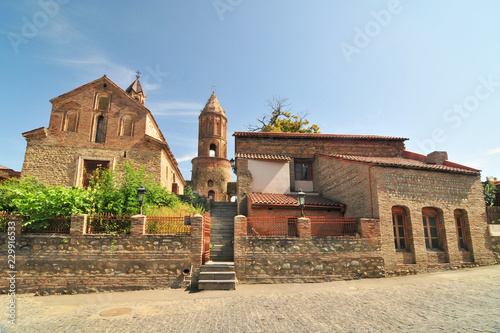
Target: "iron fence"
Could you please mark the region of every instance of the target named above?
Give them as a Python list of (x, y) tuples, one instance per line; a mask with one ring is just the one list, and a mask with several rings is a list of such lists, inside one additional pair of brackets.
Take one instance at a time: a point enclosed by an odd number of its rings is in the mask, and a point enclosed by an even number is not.
[(28, 222), (29, 224), (26, 225), (21, 228), (22, 233), (56, 233), (69, 234), (71, 225), (71, 217), (61, 216), (56, 216), (49, 219), (43, 220), (39, 220), (35, 222), (30, 223), (29, 222), (30, 218), (23, 219)]
[(87, 218), (87, 228), (86, 232), (89, 234), (130, 234), (131, 228), (131, 216), (127, 215), (116, 215), (109, 213), (98, 213), (94, 214), (89, 214)]
[(8, 228), (8, 224), (10, 217), (10, 213), (5, 211), (0, 211), (0, 232), (7, 232)]
[(264, 236), (285, 237), (298, 237), (297, 226), (297, 217), (247, 217), (247, 233), (249, 236), (260, 237)]
[(341, 236), (352, 236), (356, 234), (357, 230), (357, 218), (353, 217), (338, 217), (316, 216), (309, 217), (311, 225), (311, 236), (314, 237)]

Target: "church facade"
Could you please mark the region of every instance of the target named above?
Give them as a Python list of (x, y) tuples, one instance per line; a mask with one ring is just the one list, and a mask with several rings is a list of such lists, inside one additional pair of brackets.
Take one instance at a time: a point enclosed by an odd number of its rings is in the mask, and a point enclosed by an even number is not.
[(28, 142), (21, 177), (33, 177), (47, 184), (71, 186), (88, 185), (87, 175), (98, 168), (109, 168), (113, 170), (119, 165), (127, 161), (133, 162), (137, 166), (143, 166), (148, 174), (153, 175), (154, 179), (175, 193), (182, 194), (186, 183), (179, 169), (176, 161), (150, 110), (144, 107), (146, 96), (138, 77), (125, 91), (107, 77), (100, 78), (50, 100), (52, 104), (49, 127), (41, 127), (22, 134)]

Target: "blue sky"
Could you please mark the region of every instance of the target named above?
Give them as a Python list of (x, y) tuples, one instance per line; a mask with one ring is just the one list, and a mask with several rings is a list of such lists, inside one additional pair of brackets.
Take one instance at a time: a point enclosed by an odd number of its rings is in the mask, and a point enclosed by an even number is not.
[[(370, 134), (411, 138), (405, 143), (408, 150), (426, 154), (435, 150), (447, 150), (450, 160), (483, 170), (482, 176), (500, 176), (499, 112), (500, 108), (500, 25), (498, 20), (499, 0), (467, 1), (393, 0), (387, 1), (273, 0), (108, 1), (34, 0), (30, 1), (3, 1), (0, 5), (0, 59), (2, 66), (0, 93), (2, 101), (0, 164), (21, 171), (26, 144), (21, 132), (48, 125), (51, 108), (50, 99), (100, 77), (104, 74), (124, 89), (134, 80), (136, 69), (142, 72), (141, 81), (147, 93), (146, 105), (153, 113), (176, 158), (186, 179), (190, 179), (191, 159), (196, 156), (198, 115), (211, 93), (211, 86), (215, 84), (218, 98), (228, 117), (228, 133), (245, 130), (267, 111), (266, 100), (274, 96), (288, 97), (295, 113), (308, 112), (310, 121), (319, 125), (323, 133)], [(229, 135), (228, 158), (234, 156), (234, 139)]]

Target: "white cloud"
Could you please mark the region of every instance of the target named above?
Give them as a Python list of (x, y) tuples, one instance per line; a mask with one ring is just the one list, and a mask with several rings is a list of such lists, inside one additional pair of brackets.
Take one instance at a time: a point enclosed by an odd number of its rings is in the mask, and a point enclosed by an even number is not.
[(190, 161), (198, 155), (195, 153), (191, 153), (191, 154), (183, 156), (184, 157), (176, 158), (176, 159), (178, 163), (189, 161)]
[(498, 147), (496, 148), (488, 149), (486, 153), (486, 155), (493, 155), (500, 154), (500, 147)]
[(188, 117), (197, 116), (200, 114), (200, 110), (204, 107), (202, 104), (194, 102), (170, 101), (165, 101), (163, 102), (153, 102), (148, 104), (148, 107), (155, 116), (164, 116), (168, 117), (173, 116), (184, 116)]

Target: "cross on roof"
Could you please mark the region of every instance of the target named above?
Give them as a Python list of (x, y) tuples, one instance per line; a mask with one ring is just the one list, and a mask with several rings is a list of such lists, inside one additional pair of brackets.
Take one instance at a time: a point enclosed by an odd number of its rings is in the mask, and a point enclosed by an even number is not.
[(214, 85), (213, 83), (211, 87), (212, 88), (212, 92), (215, 93), (216, 87), (215, 83)]
[(136, 77), (139, 78), (141, 73), (138, 69), (136, 72)]

